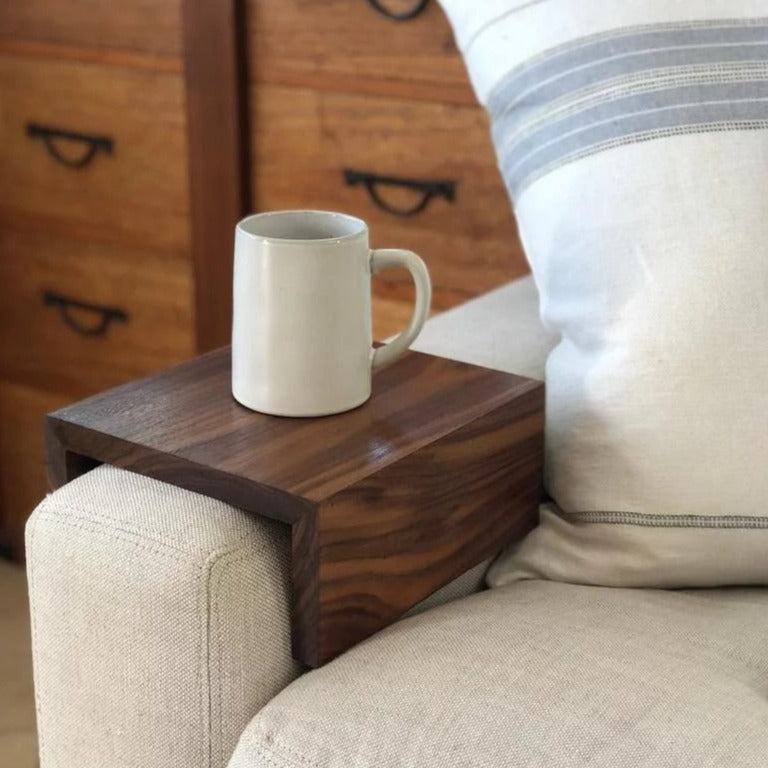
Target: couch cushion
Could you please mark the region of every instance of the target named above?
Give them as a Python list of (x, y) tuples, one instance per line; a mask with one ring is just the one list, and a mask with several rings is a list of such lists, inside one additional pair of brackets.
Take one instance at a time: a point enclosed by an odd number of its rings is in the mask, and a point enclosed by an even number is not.
[(477, 92), (490, 112), (499, 164), (514, 202), (521, 236), (541, 295), (543, 322), (561, 339), (547, 360), (546, 488), (555, 503), (543, 509), (540, 526), (493, 567), (488, 580), (494, 586), (525, 577), (617, 586), (711, 586), (727, 584), (768, 584), (768, 439), (768, 342), (768, 272), (765, 179), (768, 168), (768, 2), (764, 0), (621, 0), (478, 1), (440, 0), (450, 16)]
[(299, 678), (264, 708), (247, 727), (233, 755), (229, 768), (309, 768), (389, 768), (411, 766), (422, 768), (516, 767), (525, 768), (766, 768), (768, 754), (768, 590), (753, 588), (688, 591), (629, 590), (527, 581), (479, 594), (395, 625), (325, 667)]

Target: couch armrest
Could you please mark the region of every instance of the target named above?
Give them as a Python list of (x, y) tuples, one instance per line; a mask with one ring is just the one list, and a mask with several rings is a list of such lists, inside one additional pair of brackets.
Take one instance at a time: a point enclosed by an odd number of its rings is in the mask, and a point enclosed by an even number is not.
[(433, 318), (428, 322), (411, 349), (537, 379), (543, 380), (546, 358), (557, 341), (557, 337), (545, 329), (540, 321), (538, 293), (531, 275), (503, 286)]
[[(250, 717), (302, 671), (290, 656), (289, 529), (272, 521), (247, 515), (226, 504), (106, 465), (84, 475), (48, 497), (31, 516), (26, 532), (41, 767), (74, 768), (85, 765), (123, 765), (138, 768), (203, 768), (225, 765)], [(414, 349), (533, 377), (543, 377), (543, 363), (554, 341), (538, 322), (538, 296), (529, 278), (510, 284), (429, 321)], [(483, 562), (409, 611), (414, 614), (481, 589), (487, 563)]]
[[(271, 520), (250, 516), (218, 501), (110, 466), (102, 466), (62, 487), (39, 505), (27, 525), (27, 562), (32, 624), (35, 685), (41, 768), (116, 765), (138, 768), (204, 768), (225, 766), (244, 727), (259, 709), (303, 671), (290, 654), (289, 529)], [(477, 566), (412, 608), (411, 615), (482, 589), (487, 562)]]
[(274, 522), (254, 518), (217, 501), (105, 465), (51, 494), (34, 512), (27, 527), (27, 552), (41, 765), (63, 767), (120, 765), (135, 768), (199, 768), (225, 765), (243, 728), (257, 711), (301, 671), (290, 655), (289, 602), (289, 529)]

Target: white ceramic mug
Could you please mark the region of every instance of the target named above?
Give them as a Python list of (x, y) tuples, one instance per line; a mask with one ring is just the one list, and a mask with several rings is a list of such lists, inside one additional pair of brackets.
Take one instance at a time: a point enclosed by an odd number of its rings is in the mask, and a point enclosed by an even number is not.
[[(339, 213), (315, 211), (285, 211), (250, 215), (237, 224), (235, 239), (232, 350), (232, 391), (236, 400), (251, 409), (268, 414), (286, 416), (319, 416), (337, 413), (357, 407), (370, 398), (372, 370), (388, 365), (401, 356), (419, 333), (428, 314), (431, 298), (431, 286), (426, 265), (415, 253), (401, 249), (370, 250), (367, 224), (363, 220)], [(404, 267), (410, 271), (416, 288), (413, 314), (408, 328), (385, 346), (372, 349), (371, 308), (371, 273), (390, 267)]]

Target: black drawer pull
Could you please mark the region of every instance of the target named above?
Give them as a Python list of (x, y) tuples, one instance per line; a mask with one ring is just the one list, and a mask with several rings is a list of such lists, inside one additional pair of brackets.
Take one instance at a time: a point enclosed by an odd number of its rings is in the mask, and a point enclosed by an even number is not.
[(386, 7), (380, 0), (368, 0), (368, 3), (377, 11), (388, 18), (399, 21), (403, 21), (411, 19), (419, 15), (425, 8), (429, 0), (416, 0), (412, 7), (402, 12), (395, 12)]
[[(443, 180), (421, 180), (397, 177), (383, 176), (366, 172), (346, 169), (344, 173), (346, 184), (350, 186), (361, 184), (365, 185), (371, 198), (378, 207), (391, 214), (404, 217), (416, 215), (425, 209), (432, 198), (441, 197), (452, 202), (455, 198), (455, 182)], [(422, 197), (413, 207), (405, 209), (394, 206), (384, 200), (378, 192), (378, 185), (389, 186), (395, 186), (414, 190), (422, 193)]]
[[(103, 335), (113, 321), (126, 323), (129, 318), (127, 313), (122, 309), (103, 306), (71, 298), (46, 289), (43, 293), (43, 302), (45, 306), (54, 306), (58, 308), (60, 316), (64, 323), (74, 331), (83, 336), (96, 336)], [(97, 322), (92, 325), (84, 325), (73, 318), (69, 312), (70, 308), (94, 313), (97, 317)]]
[[(29, 122), (26, 127), (27, 135), (32, 138), (39, 138), (44, 142), (49, 155), (57, 161), (71, 168), (79, 168), (87, 166), (99, 150), (111, 155), (114, 148), (114, 141), (109, 137), (88, 135), (66, 130), (49, 127)], [(79, 157), (71, 158), (64, 155), (57, 149), (53, 142), (57, 139), (80, 142), (86, 145), (83, 152)]]

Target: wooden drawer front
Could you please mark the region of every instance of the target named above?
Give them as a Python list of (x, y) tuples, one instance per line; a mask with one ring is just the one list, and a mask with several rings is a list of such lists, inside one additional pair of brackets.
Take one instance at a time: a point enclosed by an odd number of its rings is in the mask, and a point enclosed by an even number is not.
[[(182, 252), (188, 250), (188, 200), (183, 85), (180, 76), (135, 69), (5, 55), (0, 57), (0, 211), (0, 220), (11, 224), (30, 219), (66, 229), (79, 236)], [(87, 142), (28, 135), (30, 123), (43, 131), (47, 128), (61, 129), (100, 138), (91, 160), (81, 167), (71, 167), (51, 156), (54, 151), (73, 162), (82, 158), (92, 145)], [(104, 142), (113, 141), (111, 153)]]
[(180, 55), (181, 48), (180, 0), (122, 0), (115, 2), (104, 0), (3, 0), (0, 4), (0, 37), (59, 43), (95, 48), (113, 48), (147, 52)]
[[(454, 45), (452, 31), (437, 2), (431, 0), (422, 14), (407, 21), (394, 22), (381, 15), (365, 0), (247, 0), (251, 80), (269, 83), (303, 85), (326, 88), (396, 95), (410, 95), (420, 98), (474, 104), (475, 100), (462, 60)], [(413, 0), (380, 0), (395, 11), (413, 6)]]
[[(435, 288), (435, 307), (447, 307), (527, 272), (507, 196), (496, 165), (484, 114), (479, 108), (354, 95), (268, 85), (251, 91), (253, 129), (253, 177), (254, 203), (259, 210), (294, 208), (317, 208), (343, 211), (358, 215), (369, 223), (374, 247), (402, 247), (418, 251), (428, 263)], [(378, 207), (364, 184), (347, 185), (343, 169), (356, 169), (392, 177), (455, 181), (455, 200), (435, 197), (415, 216), (395, 216)], [(388, 186), (377, 187), (386, 203), (405, 208), (421, 201), (421, 193)], [(394, 299), (399, 296), (407, 279), (398, 277), (388, 279)]]
[[(112, 246), (78, 242), (2, 229), (0, 233), (0, 365), (0, 375), (44, 387), (83, 396), (178, 362), (193, 354), (192, 280), (189, 262)], [(94, 305), (90, 310), (72, 302)]]
[(44, 418), (46, 413), (62, 407), (75, 399), (69, 396), (19, 385), (0, 380), (0, 524), (3, 549), (8, 548), (15, 560), (22, 560), (24, 548), (24, 526), (29, 515), (50, 490), (47, 482), (44, 449)]

